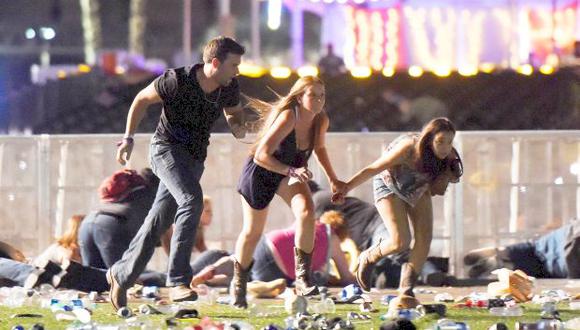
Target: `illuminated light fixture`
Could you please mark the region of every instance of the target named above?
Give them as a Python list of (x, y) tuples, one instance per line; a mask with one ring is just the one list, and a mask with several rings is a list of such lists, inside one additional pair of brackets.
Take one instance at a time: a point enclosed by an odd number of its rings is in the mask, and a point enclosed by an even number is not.
[(36, 37), (36, 33), (34, 29), (33, 28), (29, 28), (25, 31), (25, 35), (26, 39), (34, 39)]
[(438, 66), (440, 67), (436, 67), (433, 71), (434, 74), (439, 77), (447, 77), (451, 74), (451, 70), (447, 67), (443, 66)]
[(291, 69), (287, 67), (284, 67), (281, 66), (277, 67), (272, 67), (270, 71), (270, 75), (274, 78), (279, 79), (284, 79), (288, 78), (291, 74)]
[(299, 68), (298, 67), (297, 73), (300, 77), (311, 76), (318, 76), (318, 68), (314, 66), (303, 66)]
[(423, 75), (424, 71), (421, 67), (417, 66), (410, 66), (408, 70), (409, 75), (413, 77), (419, 77)]
[(546, 64), (545, 64), (541, 66), (539, 70), (542, 74), (548, 75), (553, 73), (554, 71), (554, 67), (550, 65)]
[(384, 22), (381, 14), (375, 11), (371, 15), (371, 36), (370, 55), (370, 59), (369, 57), (371, 67), (375, 70), (380, 70), (383, 66), (382, 59), (384, 54), (383, 51), (383, 44), (385, 37), (383, 32), (384, 28)]
[(386, 77), (390, 77), (394, 76), (395, 72), (395, 69), (392, 67), (384, 67), (382, 71), (382, 74)]
[(240, 75), (241, 75), (252, 78), (258, 78), (264, 75), (266, 71), (265, 69), (259, 66), (253, 64), (247, 63), (243, 63), (239, 65), (239, 69)]
[(398, 62), (398, 52), (397, 52), (399, 44), (398, 31), (399, 33), (398, 24), (400, 19), (397, 10), (390, 8), (387, 13), (388, 15), (387, 21), (386, 28), (387, 41), (385, 47), (386, 62), (384, 66), (387, 67), (395, 67)]
[(365, 10), (357, 10), (355, 13), (355, 22), (358, 29), (358, 43), (356, 47), (355, 65), (370, 65), (369, 60), (372, 34), (371, 27), (369, 23), (369, 18)]
[(337, 0), (338, 3), (343, 4), (347, 2), (347, 0)]
[(485, 73), (490, 73), (495, 69), (495, 65), (493, 63), (485, 62), (487, 63), (482, 63), (480, 66), (480, 70)]
[(83, 73), (87, 73), (91, 72), (91, 67), (89, 65), (83, 64), (79, 64), (78, 67), (77, 66), (79, 72)]
[(55, 38), (56, 34), (55, 30), (53, 28), (49, 27), (41, 27), (40, 30), (40, 34), (43, 40), (51, 40)]
[(478, 69), (475, 67), (467, 66), (462, 67), (458, 68), (458, 73), (463, 76), (466, 77), (474, 76), (478, 73)]
[(353, 77), (356, 78), (366, 78), (370, 77), (372, 72), (370, 67), (362, 66), (358, 66), (351, 68), (350, 72)]
[(525, 64), (516, 68), (516, 71), (521, 74), (529, 76), (530, 75), (533, 73), (533, 67), (529, 64)]
[(118, 65), (115, 69), (115, 73), (119, 75), (121, 75), (125, 73), (126, 71), (123, 67), (119, 66)]
[(57, 74), (57, 78), (60, 79), (65, 79), (67, 77), (67, 73), (63, 70), (58, 70)]
[(268, 3), (268, 12), (267, 25), (269, 29), (273, 30), (277, 30), (280, 26), (281, 20), (282, 4), (282, 0), (269, 0)]

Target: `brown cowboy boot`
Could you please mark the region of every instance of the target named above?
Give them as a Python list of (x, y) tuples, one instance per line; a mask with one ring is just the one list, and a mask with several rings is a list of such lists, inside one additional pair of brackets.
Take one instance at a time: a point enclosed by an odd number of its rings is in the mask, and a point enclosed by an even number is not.
[(358, 258), (358, 263), (357, 267), (355, 271), (356, 278), (359, 285), (362, 289), (366, 291), (370, 291), (371, 285), (371, 277), (373, 269), (373, 265), (378, 261), (384, 256), (381, 250), (381, 243), (384, 241), (381, 239), (377, 244), (367, 249), (360, 254)]
[(417, 307), (420, 303), (416, 298), (413, 289), (417, 281), (418, 276), (413, 267), (410, 263), (404, 263), (401, 268), (401, 273), (399, 289), (398, 288), (399, 294), (396, 298), (392, 300), (390, 304), (390, 308), (403, 309), (408, 309)]
[(294, 247), (295, 263), (295, 272), (296, 276), (295, 285), (297, 295), (306, 296), (317, 295), (319, 291), (317, 286), (310, 286), (311, 282), (311, 265), (312, 253), (307, 253), (303, 251), (297, 247)]
[(238, 308), (247, 308), (248, 306), (246, 298), (247, 288), (247, 284), (250, 272), (253, 262), (246, 268), (248, 269), (243, 269), (241, 264), (233, 257), (234, 265), (234, 272), (230, 290), (233, 294), (233, 301), (232, 305)]

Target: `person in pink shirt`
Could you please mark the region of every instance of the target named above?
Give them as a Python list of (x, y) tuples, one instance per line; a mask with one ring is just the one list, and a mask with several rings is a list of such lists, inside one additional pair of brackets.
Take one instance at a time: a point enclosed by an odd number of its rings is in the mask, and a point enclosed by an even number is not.
[[(254, 253), (254, 257), (255, 263), (251, 273), (252, 280), (266, 281), (270, 281), (280, 278), (284, 278), (289, 283), (296, 281), (295, 262), (293, 253), (295, 236), (296, 232), (294, 228), (290, 228), (272, 231), (264, 235), (259, 242)], [(329, 261), (333, 260), (338, 270), (341, 285), (347, 285), (355, 282), (354, 274), (349, 271), (349, 265), (344, 253), (340, 247), (340, 239), (334, 230), (328, 225), (318, 222), (315, 225), (315, 235), (311, 266), (312, 271), (322, 273), (325, 277), (328, 273), (329, 267)]]
[[(288, 228), (271, 231), (261, 236), (253, 255), (254, 264), (251, 270), (252, 287), (267, 286), (263, 283), (284, 279), (288, 285), (296, 280), (295, 261), (293, 253), (296, 230), (293, 226)], [(333, 261), (338, 272), (338, 282), (332, 284), (347, 285), (356, 282), (354, 274), (349, 270), (349, 264), (340, 244), (346, 237), (339, 237), (337, 231), (342, 224), (342, 215), (335, 211), (328, 211), (321, 215), (320, 219), (315, 223), (314, 242), (311, 265), (311, 271), (321, 273), (323, 278), (328, 277), (329, 267), (329, 260)], [(191, 287), (195, 288), (199, 284), (206, 283), (217, 285), (222, 285), (230, 283), (235, 262), (232, 256), (225, 256), (193, 276)]]

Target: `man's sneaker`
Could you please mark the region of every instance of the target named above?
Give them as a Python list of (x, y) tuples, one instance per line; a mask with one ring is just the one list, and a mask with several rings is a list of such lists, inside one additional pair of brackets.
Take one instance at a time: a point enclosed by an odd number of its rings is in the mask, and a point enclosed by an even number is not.
[(193, 301), (197, 300), (198, 296), (196, 292), (191, 289), (186, 285), (177, 285), (179, 286), (171, 287), (169, 290), (169, 297), (171, 301), (176, 302), (189, 301)]

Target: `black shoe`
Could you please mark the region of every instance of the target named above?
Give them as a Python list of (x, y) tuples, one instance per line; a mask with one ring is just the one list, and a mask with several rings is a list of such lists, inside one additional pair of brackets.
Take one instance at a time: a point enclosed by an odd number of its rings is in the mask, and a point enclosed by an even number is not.
[(60, 265), (47, 259), (39, 262), (35, 263), (35, 266), (46, 271), (47, 272), (52, 275), (56, 275), (62, 272), (63, 270)]
[(50, 284), (57, 289), (59, 280), (57, 280), (56, 276), (52, 275), (50, 272), (45, 270), (46, 269), (35, 268), (28, 276), (24, 282), (23, 287), (27, 289), (31, 289), (39, 286), (42, 284)]
[(424, 284), (435, 287), (449, 286), (453, 285), (456, 281), (455, 277), (444, 272), (433, 272), (435, 273), (428, 274), (424, 279)]

